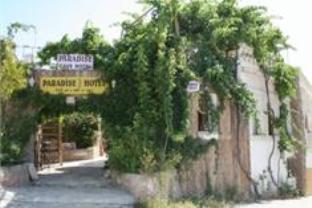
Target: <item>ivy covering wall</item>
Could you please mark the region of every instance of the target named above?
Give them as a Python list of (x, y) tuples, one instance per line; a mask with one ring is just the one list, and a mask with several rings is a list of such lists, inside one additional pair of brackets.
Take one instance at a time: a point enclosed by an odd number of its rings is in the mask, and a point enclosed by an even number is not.
[[(229, 100), (235, 103), (240, 112), (247, 117), (257, 116), (254, 96), (236, 76), (237, 71), (237, 52), (241, 43), (245, 43), (254, 49), (254, 55), (267, 80), (274, 82), (276, 91), (280, 99), (282, 108), (286, 105), (287, 99), (294, 95), (297, 69), (285, 63), (280, 51), (290, 48), (286, 38), (279, 29), (272, 25), (270, 17), (266, 13), (266, 9), (262, 7), (238, 7), (236, 0), (212, 1), (197, 1), (187, 2), (175, 0), (169, 1), (145, 1), (150, 9), (150, 18), (140, 18), (135, 21), (129, 21), (123, 22), (123, 36), (114, 46), (112, 58), (113, 62), (109, 68), (102, 68), (110, 81), (115, 81), (115, 87), (107, 94), (108, 107), (113, 104), (114, 108), (108, 108), (110, 116), (107, 122), (111, 138), (111, 153), (110, 158), (113, 166), (118, 169), (136, 172), (140, 170), (146, 160), (155, 161), (156, 169), (161, 169), (164, 162), (173, 160), (178, 163), (176, 158), (181, 158), (184, 153), (177, 151), (176, 147), (183, 143), (183, 138), (187, 136), (186, 128), (188, 124), (188, 111), (186, 86), (189, 80), (197, 79), (217, 93), (221, 103), (225, 100)], [(289, 115), (285, 110), (279, 115), (271, 114), (272, 125), (279, 129), (281, 135), (280, 144), (280, 151), (290, 150), (295, 141), (288, 132), (285, 118)], [(222, 111), (222, 104), (221, 108), (207, 113), (216, 119)], [(118, 164), (125, 158), (129, 159), (122, 164)], [(132, 161), (136, 161), (133, 166), (129, 165)], [(270, 113), (272, 107), (268, 106)]]
[[(91, 96), (87, 99), (79, 101), (75, 107), (66, 107), (64, 97), (45, 95), (48, 100), (39, 97), (43, 95), (33, 89), (23, 91), (24, 96), (20, 97), (26, 102), (31, 101), (32, 105), (39, 109), (39, 114), (60, 113), (66, 111), (94, 112), (102, 116), (106, 135), (109, 140), (109, 161), (112, 168), (127, 172), (151, 172), (177, 166), (185, 159), (195, 156), (194, 152), (202, 152), (202, 147), (197, 145), (197, 141), (189, 138), (187, 128), (189, 124), (188, 117), (188, 95), (186, 91), (187, 84), (191, 80), (199, 80), (217, 94), (221, 104), (220, 108), (206, 113), (216, 119), (222, 111), (222, 102), (228, 100), (235, 103), (240, 112), (247, 117), (257, 117), (255, 101), (253, 95), (237, 77), (237, 52), (241, 43), (245, 43), (254, 49), (254, 55), (267, 80), (272, 80), (281, 102), (281, 108), (285, 107), (288, 98), (294, 95), (297, 69), (285, 63), (280, 51), (289, 48), (287, 40), (280, 30), (273, 26), (265, 8), (252, 6), (244, 7), (239, 7), (236, 0), (225, 0), (221, 1), (205, 0), (186, 1), (178, 0), (144, 0), (143, 2), (149, 10), (143, 15), (134, 15), (132, 19), (122, 22), (122, 37), (113, 44), (108, 44), (100, 34), (98, 29), (88, 23), (82, 33), (82, 37), (71, 40), (65, 35), (60, 41), (47, 44), (38, 54), (43, 64), (47, 64), (59, 53), (86, 53), (95, 55), (95, 69), (103, 72), (104, 78), (109, 84), (109, 90), (102, 96)], [(286, 110), (280, 115), (272, 115), (272, 125), (279, 129), (281, 134), (281, 151), (287, 151), (293, 145), (295, 140), (288, 132), (286, 122), (288, 114)]]

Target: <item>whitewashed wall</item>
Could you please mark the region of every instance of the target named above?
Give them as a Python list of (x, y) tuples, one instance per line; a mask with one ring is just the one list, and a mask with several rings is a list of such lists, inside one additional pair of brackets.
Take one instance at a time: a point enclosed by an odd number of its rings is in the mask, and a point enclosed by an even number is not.
[[(255, 59), (253, 57), (253, 53), (251, 49), (245, 45), (242, 45), (239, 51), (239, 57), (238, 78), (245, 83), (247, 87), (254, 95), (257, 102), (257, 108), (260, 127), (259, 131), (256, 134), (253, 120), (250, 121), (250, 152), (251, 174), (254, 179), (258, 180), (260, 192), (269, 192), (274, 191), (274, 187), (271, 181), (267, 170), (268, 168), (268, 164), (269, 156), (272, 150), (273, 143), (272, 136), (269, 135), (268, 130), (267, 98), (265, 87), (264, 77), (257, 64)], [(272, 164), (271, 166), (276, 181), (281, 182), (286, 182), (287, 178), (287, 174), (286, 159), (282, 158), (278, 149), (278, 144), (276, 144), (272, 160)], [(270, 93), (271, 103), (276, 115), (279, 116), (279, 101), (273, 85), (271, 82), (269, 87)], [(264, 181), (259, 179), (264, 176)], [(275, 136), (278, 140), (278, 135)]]

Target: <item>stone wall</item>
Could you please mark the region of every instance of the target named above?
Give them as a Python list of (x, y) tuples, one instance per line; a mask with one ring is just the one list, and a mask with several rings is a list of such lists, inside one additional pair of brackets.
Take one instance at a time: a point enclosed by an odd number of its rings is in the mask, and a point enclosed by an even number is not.
[(297, 96), (292, 103), (295, 110), (293, 114), (295, 119), (297, 138), (302, 138), (301, 142), (305, 145), (305, 149), (295, 156), (302, 162), (298, 163), (295, 163), (294, 166), (297, 176), (297, 180), (301, 189), (304, 193), (308, 195), (312, 195), (312, 182), (311, 184), (312, 178), (312, 107), (311, 109), (312, 103), (312, 86), (302, 73), (299, 74)]
[[(291, 122), (292, 126), (292, 133), (295, 138), (301, 141), (304, 147), (306, 143), (304, 135), (304, 121), (302, 105), (302, 99), (300, 87), (299, 87), (296, 94), (295, 98), (291, 100), (291, 106), (292, 112), (291, 110), (292, 120)], [(306, 177), (305, 152), (304, 148), (300, 148), (296, 153), (293, 158), (289, 158), (289, 168), (295, 177), (296, 178), (297, 188), (303, 192), (301, 193), (305, 193), (306, 185)], [(299, 85), (299, 78), (297, 81), (297, 88)]]
[(24, 164), (7, 167), (0, 167), (0, 187), (2, 186), (6, 187), (15, 186), (20, 186), (30, 184), (31, 178), (33, 178), (34, 175), (35, 179), (37, 177), (35, 171), (33, 164), (29, 163), (25, 164)]
[[(207, 193), (207, 191), (224, 194), (228, 191), (234, 191), (238, 198), (245, 199), (249, 197), (251, 192), (251, 186), (247, 176), (250, 175), (249, 151), (248, 122), (242, 118), (239, 127), (240, 131), (237, 138), (237, 118), (235, 106), (228, 102), (225, 102), (224, 109), (220, 119), (220, 129), (219, 136), (217, 140), (217, 146), (210, 146), (207, 152), (203, 154), (197, 159), (184, 164), (180, 169), (151, 175), (141, 174), (123, 174), (116, 176), (115, 181), (133, 194), (138, 199), (160, 195), (164, 197), (178, 198), (188, 196), (201, 196)], [(191, 124), (190, 133), (196, 136), (197, 130), (196, 121), (192, 122), (193, 120), (197, 120), (197, 106), (193, 105), (190, 110), (193, 112), (190, 116)], [(191, 98), (198, 99), (198, 96), (192, 94)], [(189, 102), (197, 103), (197, 100), (192, 100)]]
[(312, 195), (312, 168), (307, 168), (306, 173), (306, 182), (305, 186), (306, 184), (305, 190), (305, 194), (308, 195)]
[(89, 160), (94, 158), (94, 147), (88, 147), (90, 148), (79, 149), (67, 150), (63, 150), (63, 161), (67, 161), (84, 160)]
[[(198, 183), (205, 184), (201, 186), (207, 187), (207, 182), (208, 180), (214, 191), (222, 193), (226, 192), (229, 189), (236, 189), (241, 198), (245, 198), (249, 196), (251, 189), (249, 178), (250, 172), (249, 122), (240, 116), (240, 124), (238, 128), (237, 112), (235, 106), (227, 100), (223, 105), (223, 111), (220, 117), (219, 126), (219, 131), (217, 137), (218, 148), (213, 153), (209, 152), (198, 160), (193, 162), (191, 168), (187, 168), (185, 172), (181, 175), (188, 175), (190, 181), (195, 180), (194, 184)], [(189, 104), (190, 110), (189, 119), (190, 123), (189, 134), (195, 138), (199, 136), (198, 125), (198, 113), (199, 108), (198, 103), (199, 96), (196, 92), (189, 95)], [(192, 192), (191, 184), (186, 190), (186, 192)], [(198, 187), (197, 192), (200, 193), (203, 187)], [(239, 127), (239, 132), (236, 131)]]
[(34, 149), (36, 138), (36, 134), (32, 134), (24, 149), (24, 153), (23, 158), (24, 161), (30, 163), (34, 163), (35, 159), (35, 153)]
[[(74, 149), (69, 148), (69, 149), (64, 148), (64, 144), (63, 147), (63, 161), (85, 160), (87, 160), (97, 158), (103, 156), (104, 152), (103, 141), (103, 136), (101, 130), (96, 130), (98, 131), (95, 131), (96, 138), (94, 142), (93, 146), (86, 148), (80, 149), (72, 148)], [(98, 129), (100, 129), (100, 124), (98, 124)]]
[(205, 194), (209, 189), (211, 185), (215, 187), (216, 177), (216, 160), (215, 147), (211, 147), (208, 152), (195, 161), (189, 163), (185, 165), (179, 170), (171, 170), (148, 175), (149, 174), (121, 174), (114, 178), (118, 185), (120, 185), (133, 194), (136, 199), (143, 199), (155, 197), (168, 198), (173, 198), (173, 199), (192, 196), (201, 196)]

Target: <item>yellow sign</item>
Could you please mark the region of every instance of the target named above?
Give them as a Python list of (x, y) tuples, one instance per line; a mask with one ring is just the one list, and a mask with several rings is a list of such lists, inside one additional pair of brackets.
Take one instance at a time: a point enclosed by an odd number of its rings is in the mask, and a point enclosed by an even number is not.
[(73, 76), (71, 77), (41, 77), (40, 80), (40, 89), (44, 92), (52, 94), (76, 95), (100, 94), (102, 94), (106, 89), (107, 88), (107, 84), (103, 80), (98, 77), (78, 77)]

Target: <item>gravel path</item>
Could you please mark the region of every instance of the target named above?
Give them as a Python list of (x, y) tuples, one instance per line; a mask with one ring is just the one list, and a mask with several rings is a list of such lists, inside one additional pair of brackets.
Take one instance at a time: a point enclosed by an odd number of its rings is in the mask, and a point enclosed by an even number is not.
[(62, 167), (55, 166), (45, 170), (40, 173), (40, 179), (37, 185), (33, 186), (14, 188), (0, 189), (0, 208), (128, 208), (133, 207), (134, 199), (130, 194), (116, 187), (108, 180), (104, 178), (104, 169), (103, 171), (104, 159), (78, 162), (71, 163), (67, 163)]

